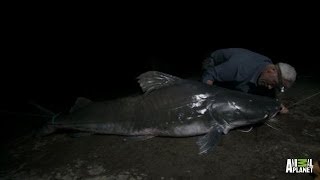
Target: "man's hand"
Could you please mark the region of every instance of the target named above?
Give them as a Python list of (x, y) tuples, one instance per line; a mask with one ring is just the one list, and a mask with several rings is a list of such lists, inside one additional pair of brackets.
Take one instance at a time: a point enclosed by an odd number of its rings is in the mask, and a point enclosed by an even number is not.
[(289, 111), (282, 103), (281, 106), (280, 114), (287, 114)]
[(207, 80), (206, 84), (207, 83), (209, 85), (213, 85), (213, 80)]

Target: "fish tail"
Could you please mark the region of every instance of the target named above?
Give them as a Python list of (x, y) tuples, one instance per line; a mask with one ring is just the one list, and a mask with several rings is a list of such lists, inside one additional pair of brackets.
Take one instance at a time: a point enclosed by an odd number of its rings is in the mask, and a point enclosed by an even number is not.
[(49, 110), (46, 108), (45, 108), (42, 106), (31, 100), (30, 99), (28, 103), (34, 106), (38, 109), (47, 114), (48, 115), (53, 116), (56, 114), (50, 110)]
[(48, 117), (51, 117), (51, 119), (47, 119), (45, 124), (36, 132), (36, 136), (40, 137), (41, 136), (45, 136), (54, 133), (56, 131), (56, 127), (54, 125), (56, 118), (62, 113), (55, 113), (40, 105), (31, 100), (30, 99), (29, 103), (48, 115)]

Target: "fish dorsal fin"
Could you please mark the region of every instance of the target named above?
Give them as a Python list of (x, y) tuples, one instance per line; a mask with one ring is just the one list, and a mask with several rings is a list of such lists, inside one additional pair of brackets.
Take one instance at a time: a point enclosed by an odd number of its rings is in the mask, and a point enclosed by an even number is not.
[(79, 109), (88, 105), (92, 103), (92, 101), (86, 98), (82, 97), (78, 97), (74, 105), (70, 110), (70, 114), (71, 113)]
[(156, 71), (148, 71), (138, 76), (137, 78), (141, 88), (142, 88), (143, 92), (148, 93), (154, 90), (158, 89), (175, 84), (181, 81), (182, 81), (182, 79), (178, 77), (174, 76), (164, 73)]

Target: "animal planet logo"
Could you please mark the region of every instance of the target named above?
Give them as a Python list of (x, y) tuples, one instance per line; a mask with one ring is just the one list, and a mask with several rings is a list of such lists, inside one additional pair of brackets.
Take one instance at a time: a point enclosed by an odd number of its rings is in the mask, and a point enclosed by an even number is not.
[(312, 173), (313, 166), (312, 161), (312, 159), (287, 159), (286, 172), (287, 173)]

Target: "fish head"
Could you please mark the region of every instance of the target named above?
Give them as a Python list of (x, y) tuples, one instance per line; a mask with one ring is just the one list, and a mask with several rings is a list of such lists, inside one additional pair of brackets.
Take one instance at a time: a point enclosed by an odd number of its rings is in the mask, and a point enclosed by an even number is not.
[(229, 97), (224, 100), (216, 101), (210, 105), (210, 110), (211, 114), (215, 120), (228, 127), (228, 129), (232, 129), (237, 127), (261, 123), (267, 120), (272, 118), (279, 112), (281, 107), (278, 99), (274, 99), (267, 97), (252, 95), (242, 95), (240, 96)]

